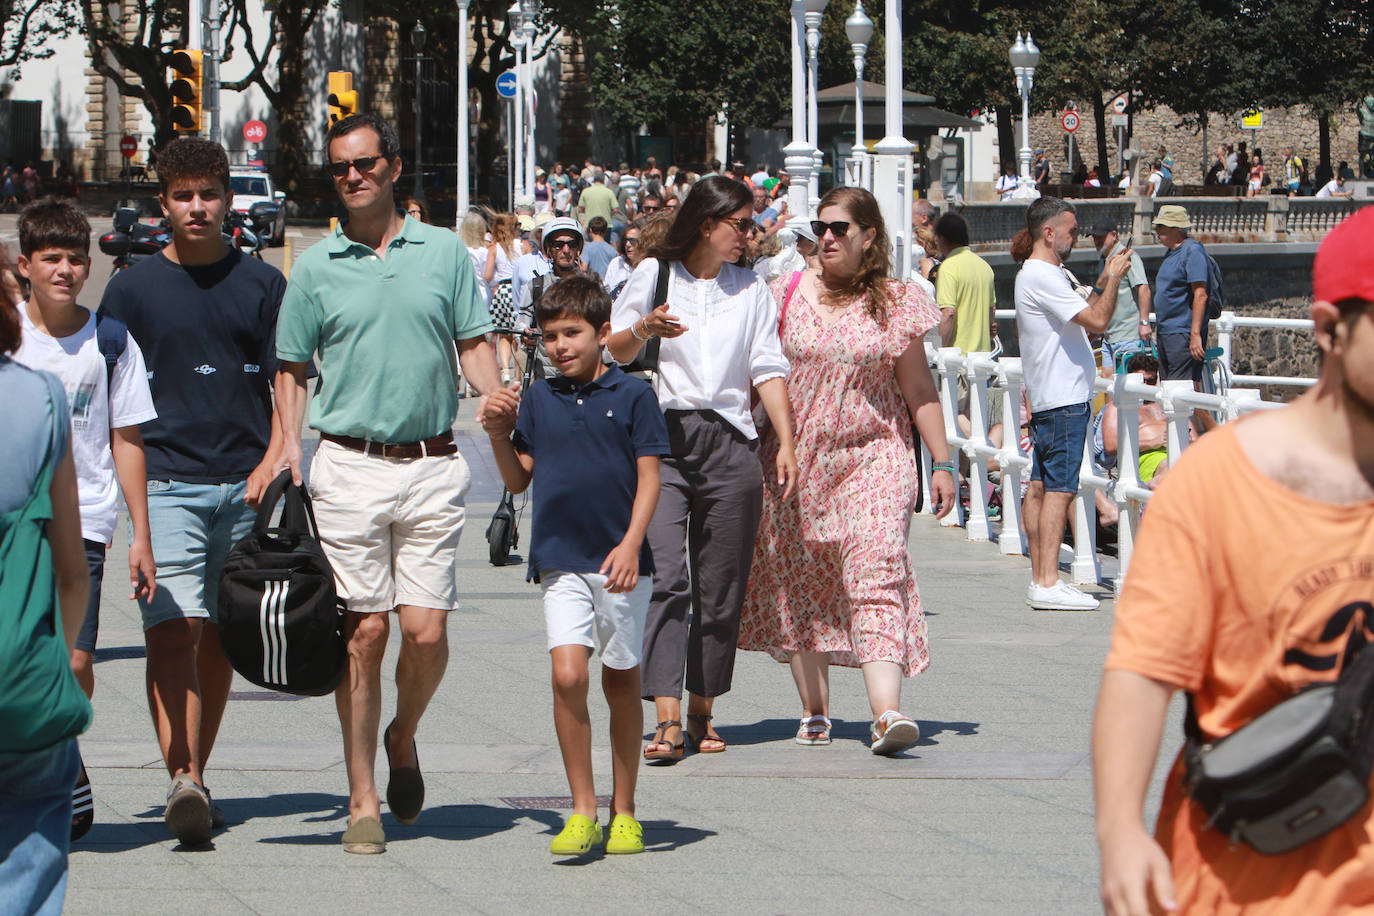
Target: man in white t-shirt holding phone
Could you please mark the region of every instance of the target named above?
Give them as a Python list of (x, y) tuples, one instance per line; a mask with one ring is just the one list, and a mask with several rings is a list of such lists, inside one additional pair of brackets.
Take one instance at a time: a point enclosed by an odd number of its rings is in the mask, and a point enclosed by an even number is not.
[(1034, 457), (1031, 482), (1023, 503), (1023, 516), (1032, 560), (1032, 582), (1028, 590), (1027, 604), (1037, 610), (1094, 610), (1099, 601), (1058, 578), (1059, 550), (1069, 507), (1078, 489), (1085, 440), (1090, 419), (1096, 366), (1087, 333), (1104, 334), (1115, 308), (1117, 288), (1130, 267), (1131, 249), (1123, 248), (1107, 259), (1103, 272), (1085, 300), (1072, 286), (1062, 268), (1080, 234), (1074, 205), (1055, 197), (1041, 197), (1029, 205), (1026, 224), (1034, 247), (1017, 276), (1015, 294), (1019, 343), (1031, 412), (1030, 427)]

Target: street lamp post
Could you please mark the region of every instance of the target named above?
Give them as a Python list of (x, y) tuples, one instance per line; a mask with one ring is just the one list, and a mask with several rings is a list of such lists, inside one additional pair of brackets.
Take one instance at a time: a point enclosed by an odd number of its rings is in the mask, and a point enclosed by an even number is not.
[(538, 12), (538, 0), (522, 0), (525, 27), (526, 111), (525, 185), (528, 193), (532, 193), (535, 184), (536, 156), (535, 118), (537, 105), (537, 99), (534, 89), (533, 58), (536, 32), (535, 20)]
[[(508, 170), (513, 177), (512, 185), (514, 198), (517, 199), (526, 192), (523, 163), (524, 87), (524, 74), (521, 64), (524, 45), (527, 39), (523, 26), (523, 15), (520, 1), (516, 0), (507, 11), (510, 28), (510, 40), (515, 57), (516, 92), (513, 102), (512, 138), (508, 162)], [(512, 211), (515, 204), (512, 199)]]
[(845, 23), (845, 29), (853, 50), (856, 81), (855, 86), (855, 139), (850, 158), (855, 161), (857, 174), (854, 176), (858, 186), (868, 188), (871, 183), (868, 179), (867, 150), (864, 143), (863, 76), (867, 46), (872, 36), (874, 25), (863, 9), (861, 0), (856, 0), (854, 11)]
[(422, 63), (426, 34), (423, 24), (417, 20), (412, 30), (412, 44), (416, 54), (415, 140), (415, 167), (416, 171), (414, 197), (418, 201), (424, 204), (425, 198), (423, 175), (422, 138)]
[(1031, 173), (1032, 152), (1029, 139), (1029, 99), (1033, 87), (1034, 73), (1039, 61), (1040, 52), (1029, 32), (1024, 36), (1018, 31), (1016, 40), (1009, 53), (1022, 103), (1022, 142), (1019, 152), (1020, 173), (1017, 186), (1012, 196), (1015, 200), (1033, 200), (1040, 197)]
[(885, 136), (874, 146), (873, 185), (893, 246), (893, 277), (902, 280), (909, 279), (911, 271), (911, 233), (912, 153), (914, 146), (903, 134), (902, 63), (902, 3), (898, 0), (886, 0), (884, 29), (885, 47)]
[(803, 52), (804, 32), (803, 14), (804, 8), (802, 0), (792, 0), (790, 5), (791, 19), (791, 62), (792, 140), (784, 149), (784, 164), (789, 176), (788, 197), (789, 227), (795, 230), (807, 227), (811, 216), (808, 209), (810, 175), (814, 169), (814, 158), (806, 137), (806, 78)]
[(819, 203), (819, 175), (823, 165), (823, 155), (819, 148), (818, 117), (818, 52), (823, 14), (830, 0), (803, 0), (805, 32), (807, 53), (807, 141), (810, 147), (813, 160), (813, 166), (808, 185), (808, 210), (814, 216)]
[(468, 32), (467, 12), (470, 0), (456, 0), (459, 18), (458, 50), (457, 131), (457, 199), (455, 229), (460, 226), (467, 212), (470, 201), (470, 152), (467, 54)]

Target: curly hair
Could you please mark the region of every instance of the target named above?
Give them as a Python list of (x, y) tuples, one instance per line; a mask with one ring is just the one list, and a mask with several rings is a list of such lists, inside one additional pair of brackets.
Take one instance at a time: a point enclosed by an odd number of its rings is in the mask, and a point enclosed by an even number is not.
[(826, 288), (825, 296), (850, 299), (865, 297), (868, 313), (879, 323), (885, 323), (890, 300), (888, 285), (891, 266), (890, 242), (876, 198), (867, 190), (851, 187), (835, 187), (820, 200), (817, 213), (829, 206), (840, 207), (861, 229), (874, 228), (875, 234), (872, 243), (863, 253), (858, 269), (842, 286)]
[(229, 161), (224, 148), (217, 143), (197, 137), (184, 137), (169, 142), (158, 151), (157, 172), (161, 194), (166, 194), (172, 185), (186, 179), (213, 179), (219, 182), (226, 194), (230, 188)]

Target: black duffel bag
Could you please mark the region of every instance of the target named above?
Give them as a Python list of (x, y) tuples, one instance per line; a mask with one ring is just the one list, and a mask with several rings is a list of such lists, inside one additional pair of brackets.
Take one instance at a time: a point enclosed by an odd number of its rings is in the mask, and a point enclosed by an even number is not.
[(1374, 756), (1374, 651), (1363, 647), (1345, 666), (1337, 680), (1304, 688), (1225, 737), (1209, 742), (1200, 731), (1190, 695), (1185, 716), (1185, 789), (1209, 816), (1208, 825), (1264, 854), (1276, 855), (1291, 851), (1341, 826), (1366, 805)]
[[(220, 642), (235, 671), (256, 685), (291, 694), (317, 696), (332, 692), (342, 677), (346, 664), (345, 613), (337, 597), (332, 569), (320, 544), (309, 496), (303, 486), (293, 486), (289, 469), (272, 481), (262, 497), (253, 531), (234, 546), (224, 562), (219, 582), (218, 621)], [(284, 495), (285, 499), (280, 527), (271, 527), (272, 512)]]

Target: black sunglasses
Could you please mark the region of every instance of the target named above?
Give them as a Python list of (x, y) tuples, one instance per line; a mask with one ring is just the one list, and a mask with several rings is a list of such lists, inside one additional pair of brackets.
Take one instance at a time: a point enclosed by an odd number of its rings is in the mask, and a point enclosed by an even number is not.
[(828, 229), (836, 239), (842, 238), (847, 235), (851, 224), (849, 221), (839, 220), (828, 222), (817, 220), (812, 220), (809, 224), (818, 241)]
[(341, 178), (346, 176), (351, 168), (356, 168), (360, 174), (365, 174), (373, 169), (378, 160), (387, 157), (379, 155), (361, 157), (351, 161), (338, 161), (330, 162), (325, 165), (325, 172), (333, 178)]
[(648, 205), (644, 205), (642, 209), (644, 213), (649, 213), (656, 212), (662, 209), (662, 207), (657, 205), (652, 206)]
[(568, 238), (561, 238), (559, 239), (551, 239), (545, 243), (545, 249), (560, 250), (564, 248), (571, 248), (576, 249), (581, 247), (579, 240)]

